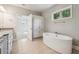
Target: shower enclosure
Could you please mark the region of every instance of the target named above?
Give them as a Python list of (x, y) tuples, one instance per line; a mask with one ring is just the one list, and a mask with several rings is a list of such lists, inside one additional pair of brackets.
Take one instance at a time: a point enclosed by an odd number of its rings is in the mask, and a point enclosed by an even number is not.
[(25, 37), (24, 33), (27, 32), (27, 23), (26, 16), (19, 16), (17, 22), (16, 30), (17, 38), (20, 39), (24, 39), (26, 36)]
[[(17, 39), (26, 39), (27, 38), (31, 40), (32, 36), (32, 29), (31, 31), (32, 27), (32, 21), (31, 17), (32, 19), (31, 14), (27, 16), (26, 15), (18, 16), (16, 28), (16, 35)], [(29, 36), (30, 36), (30, 37), (29, 38)]]
[(35, 38), (43, 36), (44, 28), (44, 20), (42, 16), (40, 16), (29, 14), (28, 16), (24, 15), (18, 17), (16, 29), (16, 33), (17, 37), (16, 35), (17, 39), (25, 39), (34, 40), (31, 38)]

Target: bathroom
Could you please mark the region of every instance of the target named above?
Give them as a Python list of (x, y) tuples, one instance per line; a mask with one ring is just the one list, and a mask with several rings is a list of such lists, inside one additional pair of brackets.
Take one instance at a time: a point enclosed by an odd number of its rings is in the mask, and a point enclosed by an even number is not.
[[(79, 28), (78, 26), (79, 24), (79, 15), (78, 17), (79, 13), (79, 4), (1, 4), (0, 7), (0, 35), (1, 33), (0, 38), (1, 36), (0, 40), (3, 36), (4, 39), (5, 35), (8, 41), (8, 36), (10, 37), (10, 45), (8, 42), (9, 48), (10, 48), (9, 53), (7, 51), (8, 48), (6, 46), (6, 49), (4, 50), (5, 47), (2, 47), (3, 46), (1, 42), (0, 45), (1, 50), (0, 48), (1, 51), (2, 48), (2, 54), (72, 54), (72, 53), (75, 54), (79, 54), (79, 30), (78, 32)], [(64, 16), (63, 19), (61, 15), (59, 16), (61, 17), (58, 16), (59, 19), (54, 20), (53, 17), (53, 15), (56, 13), (61, 13), (59, 14), (63, 13), (61, 12), (67, 9), (71, 9), (69, 10), (70, 16), (65, 18)], [(55, 39), (55, 36), (57, 40), (58, 38), (58, 41), (53, 39)], [(7, 43), (5, 44), (4, 45), (8, 44)], [(7, 33), (8, 35), (6, 35)], [(54, 41), (51, 41), (52, 40)]]

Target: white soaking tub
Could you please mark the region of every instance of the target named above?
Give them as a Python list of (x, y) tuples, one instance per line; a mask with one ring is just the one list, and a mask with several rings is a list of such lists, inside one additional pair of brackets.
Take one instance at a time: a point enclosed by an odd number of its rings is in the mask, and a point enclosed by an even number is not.
[(72, 38), (68, 36), (63, 35), (55, 33), (43, 33), (43, 41), (47, 46), (60, 53), (67, 54), (73, 53), (72, 52)]

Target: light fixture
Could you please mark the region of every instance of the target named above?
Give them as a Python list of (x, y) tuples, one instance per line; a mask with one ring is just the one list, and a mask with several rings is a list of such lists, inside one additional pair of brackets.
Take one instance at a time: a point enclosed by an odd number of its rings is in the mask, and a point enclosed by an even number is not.
[(4, 12), (6, 11), (4, 7), (0, 5), (0, 10)]

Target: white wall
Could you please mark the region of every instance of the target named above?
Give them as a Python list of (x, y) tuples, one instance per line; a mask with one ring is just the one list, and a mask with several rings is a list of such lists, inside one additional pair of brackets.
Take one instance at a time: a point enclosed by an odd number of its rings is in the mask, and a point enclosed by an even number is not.
[(58, 4), (60, 5), (56, 5), (54, 6), (50, 9), (42, 13), (43, 17), (44, 15), (45, 21), (45, 31), (50, 32), (57, 32), (63, 34), (68, 35), (74, 38), (75, 39), (74, 44), (79, 46), (79, 5), (73, 5), (72, 12), (73, 10), (73, 18), (69, 19), (67, 19), (66, 18), (65, 23), (56, 23), (51, 20), (51, 13), (55, 11), (56, 10), (57, 10), (61, 9), (70, 5), (66, 4)]

